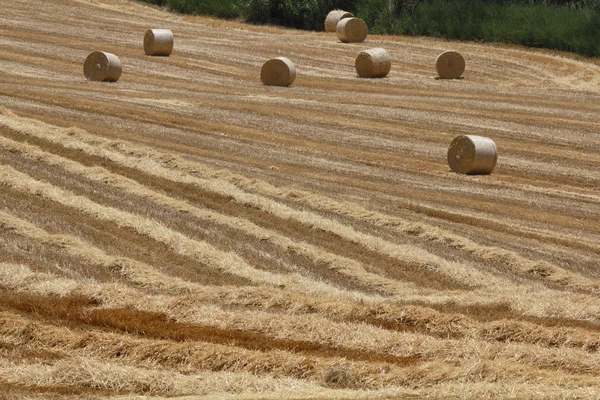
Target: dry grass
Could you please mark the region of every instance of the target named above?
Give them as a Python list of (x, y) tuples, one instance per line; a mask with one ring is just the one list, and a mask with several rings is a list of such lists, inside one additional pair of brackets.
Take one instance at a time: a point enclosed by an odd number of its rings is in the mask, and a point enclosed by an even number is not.
[[(433, 39), (368, 36), (365, 45), (394, 53), (394, 72), (382, 80), (358, 79), (353, 67), (358, 47), (337, 42), (332, 36), (190, 16), (177, 16), (137, 2), (116, 0), (18, 1), (0, 17), (0, 71), (0, 196), (0, 398), (72, 399), (153, 397), (191, 399), (510, 398), (521, 399), (598, 397), (600, 286), (599, 178), (600, 70), (597, 64), (544, 52), (457, 42), (453, 46), (469, 63), (461, 80), (435, 80), (434, 60), (448, 45)], [(450, 172), (446, 160), (448, 145), (455, 136), (484, 134), (497, 143), (502, 155), (492, 176), (467, 176)], [(127, 72), (114, 84), (90, 81), (81, 74), (82, 61), (95, 48), (119, 55)], [(290, 88), (261, 85), (259, 77), (262, 61), (285, 53), (303, 69)], [(140, 41), (145, 29), (157, 25), (177, 32), (177, 50), (168, 57), (146, 57)]]

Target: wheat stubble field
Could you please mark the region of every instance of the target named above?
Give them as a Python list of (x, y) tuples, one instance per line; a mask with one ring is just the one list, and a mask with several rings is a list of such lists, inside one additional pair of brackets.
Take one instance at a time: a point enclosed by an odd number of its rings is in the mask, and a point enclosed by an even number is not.
[[(217, 399), (452, 398), (597, 398), (600, 393), (600, 67), (595, 62), (546, 52), (414, 38), (370, 37), (362, 44), (341, 44), (330, 34), (261, 27), (197, 17), (184, 17), (126, 0), (14, 0), (1, 3), (0, 30), (0, 398), (64, 399), (204, 396)], [(500, 151), (498, 167), (491, 176), (465, 176), (451, 173), (445, 160), (448, 143), (460, 133), (493, 137)], [(81, 70), (86, 55), (96, 50), (116, 53), (123, 63), (123, 74), (116, 84), (86, 81)], [(383, 80), (357, 79), (353, 59), (360, 49), (384, 46), (393, 58), (392, 72)], [(289, 88), (265, 87), (259, 82), (260, 65), (273, 56), (288, 56), (298, 67), (298, 80)], [(436, 81), (433, 66), (436, 55), (450, 47), (463, 53), (468, 63), (464, 80)], [(170, 58), (145, 57), (141, 39), (148, 28), (169, 28), (175, 35), (175, 51)]]

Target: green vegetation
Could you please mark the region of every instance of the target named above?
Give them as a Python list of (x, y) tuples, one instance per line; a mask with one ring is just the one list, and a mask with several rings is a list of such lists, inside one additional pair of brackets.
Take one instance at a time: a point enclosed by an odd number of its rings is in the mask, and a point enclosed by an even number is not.
[(330, 10), (338, 8), (349, 9), (354, 9), (356, 0), (141, 0), (150, 3), (165, 6), (175, 11), (180, 12), (215, 16), (225, 18), (241, 18), (254, 23), (269, 23), (311, 30), (322, 30), (324, 18)]
[(588, 56), (600, 56), (600, 0), (575, 0), (570, 2), (558, 0), (142, 0), (147, 2), (164, 6), (179, 12), (209, 15), (226, 18), (242, 18), (253, 23), (270, 23), (312, 30), (322, 30), (324, 19), (328, 11), (338, 8), (350, 11), (367, 22), (371, 33), (386, 34), (420, 35), (465, 40), (480, 40), (518, 44), (573, 52)]
[(573, 52), (589, 56), (600, 56), (600, 13), (590, 6), (563, 6), (547, 3), (515, 1), (457, 0), (452, 1), (438, 0), (426, 0), (419, 4), (412, 10), (391, 9), (387, 6), (390, 0), (372, 0), (358, 3), (356, 13), (368, 23), (371, 33), (415, 35), (441, 37), (464, 40), (480, 40), (519, 44), (532, 47), (540, 47)]
[(183, 13), (207, 15), (223, 18), (230, 18), (247, 17), (247, 8), (242, 6), (243, 1), (235, 0), (140, 0), (149, 3), (167, 7), (172, 10)]

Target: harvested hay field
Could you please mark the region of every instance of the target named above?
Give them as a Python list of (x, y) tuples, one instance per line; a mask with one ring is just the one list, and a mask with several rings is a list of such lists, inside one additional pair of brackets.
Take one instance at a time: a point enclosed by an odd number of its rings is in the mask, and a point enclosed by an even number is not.
[[(163, 397), (233, 399), (385, 399), (389, 398), (480, 399), (597, 398), (600, 393), (600, 68), (597, 63), (550, 52), (416, 38), (369, 36), (363, 44), (341, 44), (333, 34), (298, 31), (172, 14), (127, 0), (17, 0), (2, 3), (0, 35), (0, 398), (67, 399)], [(489, 136), (498, 146), (498, 164), (492, 175), (470, 176), (450, 172), (446, 158), (449, 143), (458, 135)], [(122, 61), (123, 72), (117, 83), (88, 81), (82, 74), (83, 61), (92, 50), (113, 53)], [(359, 50), (385, 47), (394, 65), (386, 79), (358, 79), (354, 62)], [(291, 58), (299, 72), (292, 87), (264, 86), (259, 78), (263, 61), (279, 56)], [(176, 47), (169, 58), (144, 55), (143, 34), (154, 26), (172, 30)], [(467, 68), (461, 80), (436, 79), (435, 58), (450, 47), (465, 56)]]

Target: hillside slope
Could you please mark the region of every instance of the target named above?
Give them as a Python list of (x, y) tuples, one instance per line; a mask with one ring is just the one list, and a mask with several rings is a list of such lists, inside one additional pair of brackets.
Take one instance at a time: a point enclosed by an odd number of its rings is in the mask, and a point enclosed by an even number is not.
[[(104, 398), (144, 396), (204, 396), (208, 398), (519, 398), (594, 398), (599, 395), (600, 333), (600, 66), (546, 52), (401, 37), (369, 37), (364, 44), (341, 44), (330, 34), (251, 26), (205, 18), (180, 16), (125, 0), (13, 0), (0, 6), (0, 398)], [(479, 134), (495, 139), (500, 153), (497, 170), (490, 177), (451, 174), (445, 160), (449, 142), (459, 134)], [(125, 71), (117, 83), (88, 82), (81, 71), (86, 55), (98, 49), (119, 55)], [(384, 46), (393, 56), (392, 73), (383, 80), (357, 79), (353, 60), (359, 49)], [(289, 88), (264, 87), (259, 80), (260, 66), (270, 57), (291, 57), (298, 69), (298, 80)], [(149, 58), (143, 54), (142, 37), (148, 28), (170, 28), (175, 34), (175, 52), (169, 58)], [(432, 63), (448, 47), (460, 51), (468, 61), (464, 80), (436, 80)]]

